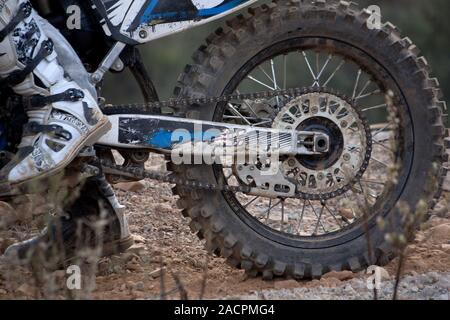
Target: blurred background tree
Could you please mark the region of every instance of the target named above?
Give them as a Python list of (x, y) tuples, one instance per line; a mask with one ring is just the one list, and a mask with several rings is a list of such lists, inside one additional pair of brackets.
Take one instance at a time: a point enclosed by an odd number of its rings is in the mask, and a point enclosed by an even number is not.
[[(409, 36), (421, 50), (433, 68), (433, 73), (440, 81), (447, 103), (450, 96), (450, 21), (449, 17), (450, 11), (450, 0), (441, 0), (358, 0), (358, 4), (363, 8), (373, 4), (379, 5), (382, 11), (383, 21), (390, 21), (401, 29), (403, 36)], [(192, 53), (203, 43), (205, 38), (225, 21), (223, 20), (215, 23), (209, 24), (150, 43), (141, 47), (142, 52), (145, 62), (159, 92), (161, 99), (166, 99), (172, 96), (172, 92), (179, 74), (186, 64), (190, 63)], [(125, 103), (142, 101), (139, 90), (128, 73), (117, 75), (111, 75), (105, 85), (105, 95), (110, 103)], [(264, 0), (260, 3), (268, 2)]]

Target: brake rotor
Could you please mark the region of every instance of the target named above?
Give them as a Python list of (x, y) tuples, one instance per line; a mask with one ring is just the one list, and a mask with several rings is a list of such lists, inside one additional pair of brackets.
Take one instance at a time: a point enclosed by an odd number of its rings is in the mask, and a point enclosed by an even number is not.
[(282, 129), (308, 131), (322, 131), (330, 137), (330, 148), (326, 154), (320, 155), (290, 157), (283, 161), (281, 169), (285, 177), (296, 184), (298, 192), (306, 194), (306, 198), (315, 199), (326, 199), (335, 197), (348, 191), (362, 176), (367, 168), (372, 153), (372, 142), (370, 129), (368, 124), (349, 99), (337, 94), (323, 91), (317, 91), (304, 94), (290, 101), (279, 112), (273, 123), (273, 127)]

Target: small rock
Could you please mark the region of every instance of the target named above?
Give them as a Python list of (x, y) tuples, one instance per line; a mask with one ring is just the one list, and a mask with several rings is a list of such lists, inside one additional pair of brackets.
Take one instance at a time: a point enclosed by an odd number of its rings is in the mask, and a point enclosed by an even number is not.
[(445, 252), (450, 254), (450, 244), (442, 244), (441, 247), (441, 249)]
[(150, 224), (147, 224), (143, 226), (143, 228), (144, 232), (149, 233), (153, 233), (155, 229), (155, 227), (154, 226)]
[(134, 242), (137, 243), (143, 243), (145, 244), (146, 242), (146, 238), (142, 237), (144, 236), (137, 235), (133, 235)]
[(449, 203), (448, 203), (447, 199), (443, 199), (445, 200), (441, 200), (435, 207), (433, 213), (435, 215), (442, 218), (446, 218), (450, 217)]
[(137, 259), (133, 258), (126, 264), (126, 269), (130, 271), (139, 273), (144, 271), (143, 267), (141, 265)]
[(18, 287), (17, 290), (17, 291), (27, 296), (33, 296), (35, 293), (35, 288), (28, 284), (25, 283)]
[(123, 267), (120, 265), (113, 265), (112, 268), (112, 273), (119, 274), (123, 272)]
[(167, 203), (159, 203), (155, 206), (155, 210), (158, 212), (172, 212), (173, 210), (173, 206)]
[(419, 291), (419, 287), (417, 286), (410, 286), (409, 289), (411, 292), (416, 293)]
[(450, 280), (449, 278), (445, 278), (441, 277), (435, 285), (438, 287), (442, 288), (448, 291), (450, 291)]
[(320, 281), (321, 285), (324, 286), (332, 288), (342, 285), (342, 281), (336, 278), (328, 278), (322, 277)]
[(137, 181), (135, 182), (123, 182), (115, 184), (114, 187), (120, 190), (130, 192), (139, 192), (144, 190), (145, 188), (145, 184), (141, 181)]
[(448, 301), (450, 299), (450, 295), (447, 293), (443, 293), (445, 294), (441, 294), (438, 298), (437, 296), (436, 300)]
[(98, 269), (98, 274), (101, 275), (108, 275), (112, 270), (112, 263), (111, 259), (107, 258), (105, 258), (100, 261), (99, 262), (97, 267)]
[(445, 244), (450, 242), (450, 224), (443, 224), (433, 227), (431, 230), (430, 228), (431, 238), (434, 243), (441, 244)]
[(349, 220), (355, 218), (353, 212), (353, 210), (345, 208), (341, 208), (339, 211), (339, 214), (343, 217)]
[(127, 264), (127, 271), (130, 271), (136, 273), (140, 273), (144, 272), (144, 271), (143, 267), (139, 264)]
[(291, 289), (299, 287), (299, 283), (295, 280), (284, 280), (282, 281), (276, 281), (274, 284), (274, 288), (277, 289)]
[(130, 247), (127, 251), (127, 253), (132, 253), (137, 255), (141, 255), (145, 253), (146, 251), (147, 250), (145, 245), (143, 244), (134, 244), (134, 245)]
[(153, 271), (148, 274), (150, 278), (155, 279), (159, 278), (165, 270), (167, 268), (159, 268)]
[(349, 271), (345, 270), (347, 271), (339, 271), (341, 272), (336, 271), (332, 271), (324, 275), (322, 278), (327, 279), (333, 278), (337, 279), (341, 281), (344, 281), (352, 279), (356, 276), (353, 272)]
[(373, 266), (369, 266), (367, 270), (377, 270), (379, 273), (381, 280), (381, 281), (385, 281), (390, 280), (390, 276), (388, 271), (384, 268), (379, 266), (371, 265)]
[(139, 262), (141, 262), (142, 261), (141, 256), (137, 255), (136, 253), (130, 252), (126, 252), (120, 255), (122, 263), (126, 263), (130, 261), (131, 260), (135, 260)]
[(0, 289), (0, 295), (6, 295), (7, 293), (7, 291), (3, 289)]
[(143, 282), (139, 282), (135, 284), (134, 289), (134, 290), (139, 291), (145, 291), (145, 284)]
[(131, 281), (127, 281), (125, 285), (124, 283), (126, 289), (132, 290), (135, 286), (135, 282)]

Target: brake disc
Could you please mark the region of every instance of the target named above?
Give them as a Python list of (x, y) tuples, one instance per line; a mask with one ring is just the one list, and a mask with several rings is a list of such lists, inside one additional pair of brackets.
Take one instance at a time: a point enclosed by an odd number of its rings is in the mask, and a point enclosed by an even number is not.
[(293, 99), (281, 109), (274, 121), (273, 127), (277, 128), (301, 130), (306, 131), (312, 130), (327, 133), (330, 138), (330, 148), (326, 154), (318, 156), (302, 156), (290, 157), (284, 160), (281, 167), (284, 177), (295, 183), (299, 192), (303, 193), (304, 198), (315, 199), (326, 199), (335, 197), (346, 192), (361, 178), (368, 166), (372, 150), (372, 141), (369, 125), (353, 103), (345, 97), (337, 94), (321, 90), (304, 94)]

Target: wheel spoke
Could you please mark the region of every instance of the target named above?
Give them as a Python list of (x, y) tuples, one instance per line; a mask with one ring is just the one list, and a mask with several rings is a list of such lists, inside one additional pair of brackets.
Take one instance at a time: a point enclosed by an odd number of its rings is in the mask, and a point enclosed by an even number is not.
[(318, 70), (317, 81), (317, 83), (320, 88), (320, 79), (323, 73), (331, 60), (333, 56), (330, 54), (327, 59), (322, 68), (319, 72)]
[(314, 214), (318, 219), (318, 221), (320, 224), (325, 233), (327, 233), (327, 232), (319, 217), (319, 215), (317, 215), (317, 213), (314, 208), (314, 207), (311, 202), (312, 201), (308, 200), (309, 205), (311, 208)]
[(280, 200), (276, 203), (273, 205), (271, 205), (272, 201), (272, 199), (269, 200), (269, 205), (267, 210), (266, 213), (267, 214), (266, 219), (266, 223), (268, 222), (270, 215), (270, 213), (272, 209), (280, 204), (281, 200)]
[(361, 110), (363, 112), (369, 111), (382, 108), (387, 107), (387, 104), (385, 103), (383, 104), (377, 105), (372, 107), (368, 107)]
[[(302, 53), (302, 54), (309, 70), (312, 76), (314, 81), (313, 85), (314, 87), (317, 82), (317, 78), (313, 70), (306, 54), (303, 50)], [(318, 87), (318, 84), (317, 85)]]
[[(272, 119), (264, 119), (252, 117), (245, 117), (245, 119), (253, 121), (261, 121), (265, 122), (268, 121), (272, 121)], [(237, 119), (242, 119), (242, 117), (241, 116), (233, 115), (224, 115), (223, 118), (224, 119), (236, 120)], [(256, 123), (253, 125), (255, 126), (258, 124)]]
[(306, 204), (306, 200), (303, 200), (303, 204), (301, 214), (299, 215), (299, 219), (297, 219), (297, 231), (300, 235), (301, 231), (301, 223), (302, 223), (305, 211)]
[[(367, 191), (366, 192), (360, 182), (359, 184), (361, 188), (362, 189), (358, 189), (355, 184), (354, 189), (355, 189), (360, 193), (358, 194), (363, 194), (367, 203), (368, 203), (367, 195), (375, 199), (377, 199), (379, 195), (371, 192), (371, 190)], [(353, 189), (351, 190), (356, 194)]]
[(385, 130), (391, 126), (391, 123), (387, 123), (385, 126), (379, 129), (373, 134), (372, 135), (372, 139)]
[(250, 205), (256, 201), (256, 200), (260, 198), (260, 196), (256, 196), (246, 204), (242, 207), (246, 209), (249, 205)]
[(323, 87), (326, 87), (331, 80), (332, 80), (335, 75), (342, 67), (345, 63), (345, 62), (346, 61), (342, 60), (335, 70), (332, 73), (329, 77), (325, 82), (323, 85)]
[(245, 120), (243, 121), (249, 125), (252, 125), (250, 121), (245, 117), (230, 103), (228, 103), (228, 106), (231, 111), (243, 120)]
[[(244, 103), (254, 115), (257, 118), (259, 118), (258, 114), (257, 114), (249, 103), (245, 100), (241, 101), (243, 102), (243, 105)], [(237, 92), (235, 93), (240, 94), (240, 91), (238, 90), (235, 91)]]
[(356, 96), (356, 92), (358, 88), (360, 79), (362, 72), (362, 71), (360, 68), (357, 73), (357, 75), (354, 87), (352, 96), (352, 100), (355, 100)]
[(274, 121), (271, 119), (258, 119), (263, 121), (254, 124), (253, 126), (261, 126), (266, 124), (270, 124)]
[(326, 204), (324, 204), (324, 205), (327, 210), (337, 223), (338, 224), (341, 229), (343, 226), (337, 218), (335, 214), (333, 213), (332, 212)]
[(371, 83), (371, 80), (368, 80), (365, 84), (361, 90), (358, 94), (357, 97), (358, 97), (362, 96), (368, 87)]
[(362, 99), (366, 98), (370, 96), (375, 95), (382, 93), (383, 92), (379, 89), (378, 89), (376, 90), (375, 90), (369, 93), (359, 96), (354, 99), (355, 102)]
[[(318, 218), (313, 234), (313, 235), (317, 235), (317, 231), (318, 231), (319, 224), (323, 226), (322, 222), (321, 224), (321, 219), (323, 214), (324, 208), (326, 206), (322, 205)], [(326, 232), (324, 228), (325, 233)], [(314, 209), (313, 210), (314, 212)]]
[(273, 87), (273, 88), (277, 89), (281, 89), (278, 86), (277, 81), (276, 83), (276, 78), (272, 78), (262, 67), (263, 66), (258, 66), (258, 69), (262, 71), (260, 72), (264, 72), (262, 73), (268, 78), (271, 83), (272, 81)]
[(395, 153), (394, 150), (391, 149), (391, 148), (376, 140), (372, 140), (372, 143), (376, 145), (380, 146), (386, 150), (390, 151), (391, 152)]
[(378, 159), (372, 156), (371, 159), (380, 164), (381, 164), (386, 167), (389, 167), (389, 165)]
[(248, 78), (253, 81), (273, 91), (277, 90), (276, 89), (259, 80), (254, 77), (249, 75)]
[(365, 179), (361, 179), (360, 181), (365, 183), (372, 184), (383, 185), (383, 186), (387, 184), (385, 183), (380, 181)]
[(275, 60), (271, 59), (270, 64), (271, 64), (271, 68), (273, 77), (273, 83), (275, 88), (280, 89), (280, 87), (278, 86), (276, 74), (275, 70), (274, 61)]

